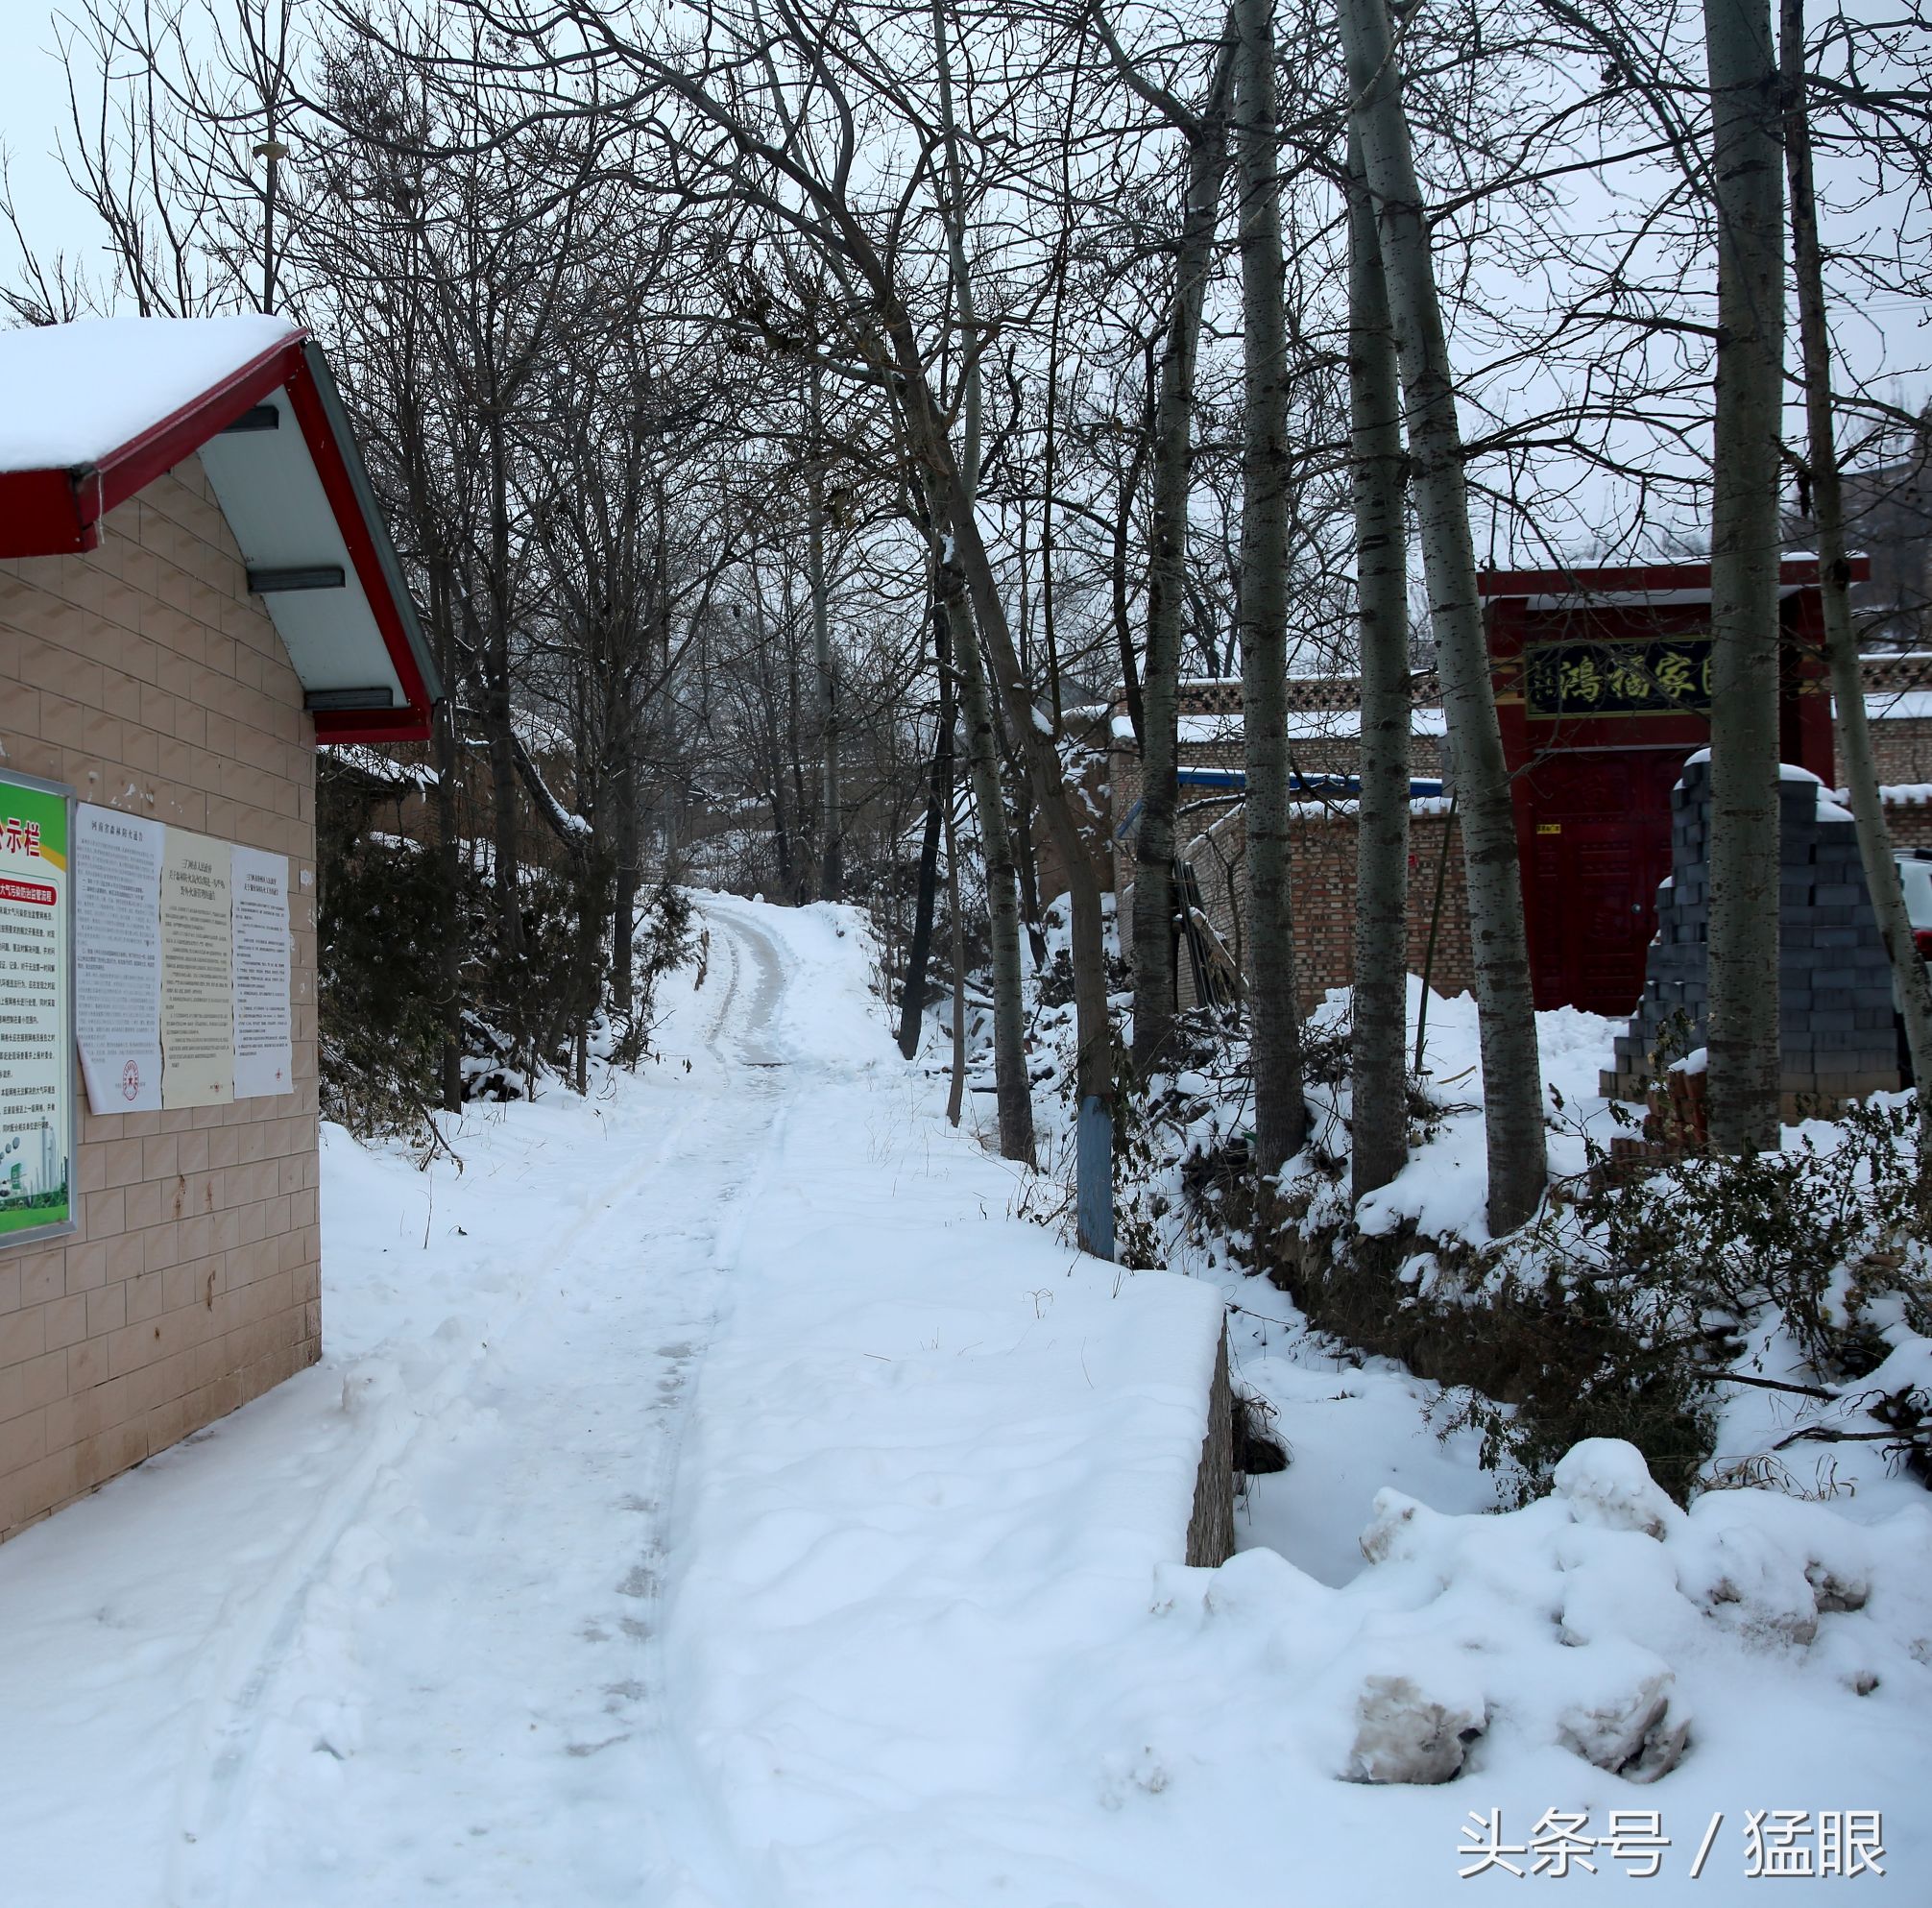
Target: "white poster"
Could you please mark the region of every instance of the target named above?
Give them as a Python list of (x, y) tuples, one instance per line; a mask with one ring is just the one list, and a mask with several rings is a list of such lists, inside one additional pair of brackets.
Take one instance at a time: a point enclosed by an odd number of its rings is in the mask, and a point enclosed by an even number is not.
[(229, 844), (170, 827), (166, 833), (160, 886), (162, 1102), (165, 1108), (230, 1103), (234, 1096), (234, 1066)]
[(231, 850), (232, 996), (233, 1089), (235, 1099), (278, 1095), (292, 1091), (291, 973), (287, 857), (237, 845)]
[(78, 809), (75, 873), (77, 1030), (84, 1077), (91, 1109), (97, 1115), (158, 1110), (161, 1106), (160, 991), (161, 983), (160, 888), (165, 829), (162, 823), (83, 803)]

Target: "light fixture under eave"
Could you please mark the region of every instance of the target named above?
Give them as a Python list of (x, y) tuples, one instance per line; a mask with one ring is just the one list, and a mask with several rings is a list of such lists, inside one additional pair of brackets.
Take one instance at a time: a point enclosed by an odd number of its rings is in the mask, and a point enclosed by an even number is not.
[(393, 692), (386, 687), (308, 690), (304, 697), (304, 708), (310, 713), (388, 710), (396, 706)]
[(339, 564), (276, 568), (250, 568), (247, 573), (247, 586), (250, 593), (260, 594), (319, 590), (343, 590), (346, 586), (346, 570)]

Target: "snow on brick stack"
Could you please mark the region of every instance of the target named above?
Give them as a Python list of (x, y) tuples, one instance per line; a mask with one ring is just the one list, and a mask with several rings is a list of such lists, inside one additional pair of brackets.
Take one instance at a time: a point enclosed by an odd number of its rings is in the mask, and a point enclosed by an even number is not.
[[(1862, 868), (1853, 819), (1808, 772), (1786, 764), (1781, 770), (1779, 915), (1782, 1084), (1786, 1118), (1799, 1117), (1798, 1099), (1838, 1099), (1896, 1089), (1900, 1082), (1889, 968)], [(1687, 1046), (1693, 1052), (1705, 1043), (1709, 896), (1710, 771), (1708, 750), (1691, 757), (1673, 793), (1673, 876), (1658, 891), (1657, 930), (1648, 954), (1646, 988), (1627, 1032), (1615, 1040), (1616, 1067), (1603, 1075), (1603, 1091), (1623, 1099), (1641, 1098), (1656, 1065), (1652, 1058), (1676, 1014), (1688, 1022)]]

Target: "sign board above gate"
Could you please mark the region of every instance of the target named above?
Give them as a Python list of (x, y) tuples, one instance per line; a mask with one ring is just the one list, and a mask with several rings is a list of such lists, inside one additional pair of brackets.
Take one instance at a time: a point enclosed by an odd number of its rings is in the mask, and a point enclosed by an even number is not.
[(1706, 714), (1710, 707), (1710, 640), (1708, 635), (1684, 635), (1666, 638), (1533, 642), (1524, 647), (1524, 689), (1527, 713), (1532, 718), (1646, 715), (1693, 712)]
[[(1534, 1002), (1539, 1009), (1568, 1004), (1606, 1014), (1627, 1015), (1643, 990), (1647, 947), (1656, 926), (1655, 884), (1671, 871), (1671, 792), (1684, 760), (1710, 742), (1713, 604), (1709, 565), (1678, 564), (1484, 572), (1480, 578), (1503, 749), (1510, 776)], [(1779, 757), (1831, 781), (1831, 699), (1824, 663), (1817, 560), (1791, 556), (1780, 564), (1777, 689)]]

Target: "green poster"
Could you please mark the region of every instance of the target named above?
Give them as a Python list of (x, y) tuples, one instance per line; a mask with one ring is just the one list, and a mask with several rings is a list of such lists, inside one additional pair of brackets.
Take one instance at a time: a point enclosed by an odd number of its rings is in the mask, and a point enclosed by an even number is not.
[(71, 1228), (75, 1218), (69, 801), (67, 793), (49, 785), (0, 775), (0, 1246)]

